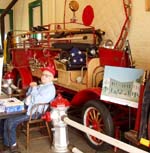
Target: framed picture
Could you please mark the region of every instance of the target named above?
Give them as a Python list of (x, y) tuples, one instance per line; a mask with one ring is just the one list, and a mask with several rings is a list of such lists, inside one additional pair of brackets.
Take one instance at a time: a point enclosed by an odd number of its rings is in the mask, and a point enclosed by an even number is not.
[(109, 66), (105, 66), (104, 72), (104, 76), (102, 88), (102, 93), (100, 99), (123, 105), (129, 106), (131, 107), (138, 108), (138, 103), (139, 99), (140, 91), (141, 84), (143, 80), (144, 70), (140, 69), (129, 68), (117, 67)]

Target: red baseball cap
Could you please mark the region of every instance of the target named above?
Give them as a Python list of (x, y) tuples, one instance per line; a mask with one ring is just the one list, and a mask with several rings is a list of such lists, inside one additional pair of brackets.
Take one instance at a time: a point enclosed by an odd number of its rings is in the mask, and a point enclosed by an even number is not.
[(44, 71), (48, 71), (53, 74), (54, 77), (55, 75), (55, 70), (51, 67), (45, 67), (41, 68), (42, 73)]

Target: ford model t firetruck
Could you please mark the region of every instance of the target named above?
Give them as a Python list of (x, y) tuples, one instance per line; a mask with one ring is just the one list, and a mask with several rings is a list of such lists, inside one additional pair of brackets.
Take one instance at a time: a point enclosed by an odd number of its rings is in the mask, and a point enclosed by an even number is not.
[[(144, 86), (142, 84), (140, 94), (138, 107), (131, 107), (106, 101), (100, 99), (104, 70), (105, 65), (124, 67), (132, 67), (131, 56), (127, 49), (123, 50), (120, 49), (101, 46), (102, 38), (105, 33), (99, 29), (96, 29), (92, 26), (86, 26), (80, 23), (74, 22), (67, 22), (64, 28), (64, 23), (57, 23), (41, 26), (33, 27), (30, 31), (15, 35), (13, 33), (9, 33), (10, 38), (9, 41), (10, 45), (9, 52), (6, 59), (7, 66), (4, 71), (5, 71), (3, 78), (3, 83), (8, 83), (10, 87), (2, 89), (8, 94), (15, 95), (19, 92), (28, 89), (30, 81), (39, 81), (41, 73), (40, 68), (46, 66), (50, 66), (55, 69), (56, 73), (54, 83), (57, 89), (57, 92), (68, 98), (71, 104), (71, 107), (68, 111), (69, 116), (73, 119), (84, 124), (86, 126), (92, 129), (99, 131), (108, 135), (119, 139), (119, 131), (126, 128), (125, 137), (133, 143), (139, 145), (138, 133), (140, 128), (140, 123)], [(96, 149), (107, 149), (108, 144), (88, 134), (84, 134), (88, 144)], [(147, 124), (148, 126), (147, 130), (148, 135), (148, 139), (150, 139), (150, 113), (149, 115)]]

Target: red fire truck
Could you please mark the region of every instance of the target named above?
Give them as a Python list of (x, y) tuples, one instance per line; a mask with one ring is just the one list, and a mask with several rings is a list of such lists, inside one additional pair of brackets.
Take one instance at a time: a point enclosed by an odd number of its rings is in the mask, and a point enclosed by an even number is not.
[[(140, 125), (141, 107), (144, 87), (142, 85), (138, 108), (134, 108), (106, 101), (100, 99), (104, 70), (104, 66), (107, 65), (123, 67), (131, 67), (132, 64), (129, 52), (121, 50), (100, 47), (100, 45), (104, 32), (99, 29), (97, 30), (93, 27), (84, 25), (77, 23), (72, 24), (80, 28), (76, 28), (60, 29), (64, 25), (60, 24), (48, 25), (34, 28), (34, 30), (10, 37), (13, 39), (13, 47), (9, 49), (11, 55), (7, 61), (7, 68), (3, 79), (5, 83), (11, 81), (11, 91), (5, 90), (10, 94), (14, 94), (15, 96), (16, 89), (26, 90), (28, 88), (30, 81), (39, 81), (40, 75), (41, 73), (40, 68), (46, 66), (50, 66), (54, 68), (56, 72), (56, 78), (54, 82), (58, 92), (65, 96), (70, 100), (71, 106), (67, 114), (73, 119), (84, 124), (86, 126), (111, 136), (119, 139), (120, 128), (122, 130), (129, 130), (126, 134), (126, 138), (139, 145), (139, 141), (136, 137), (138, 133)], [(89, 145), (96, 149), (107, 149), (108, 144), (85, 133), (85, 137)], [(148, 130), (150, 123), (150, 118), (148, 121)], [(67, 23), (68, 28), (72, 23)], [(14, 89), (13, 83), (16, 87)], [(54, 29), (51, 29), (53, 25)]]

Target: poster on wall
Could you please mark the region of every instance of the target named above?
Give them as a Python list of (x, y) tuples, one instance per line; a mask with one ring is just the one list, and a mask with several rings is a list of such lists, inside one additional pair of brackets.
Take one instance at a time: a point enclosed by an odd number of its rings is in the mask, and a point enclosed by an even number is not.
[(100, 98), (102, 100), (104, 100), (119, 104), (124, 105), (135, 108), (138, 108), (138, 104), (140, 93), (140, 87), (143, 80), (144, 70), (140, 69), (131, 68), (127, 68), (111, 66), (105, 66), (103, 83), (102, 88), (102, 92)]
[(0, 57), (0, 96), (1, 94), (1, 89), (2, 77), (3, 65), (3, 57)]

